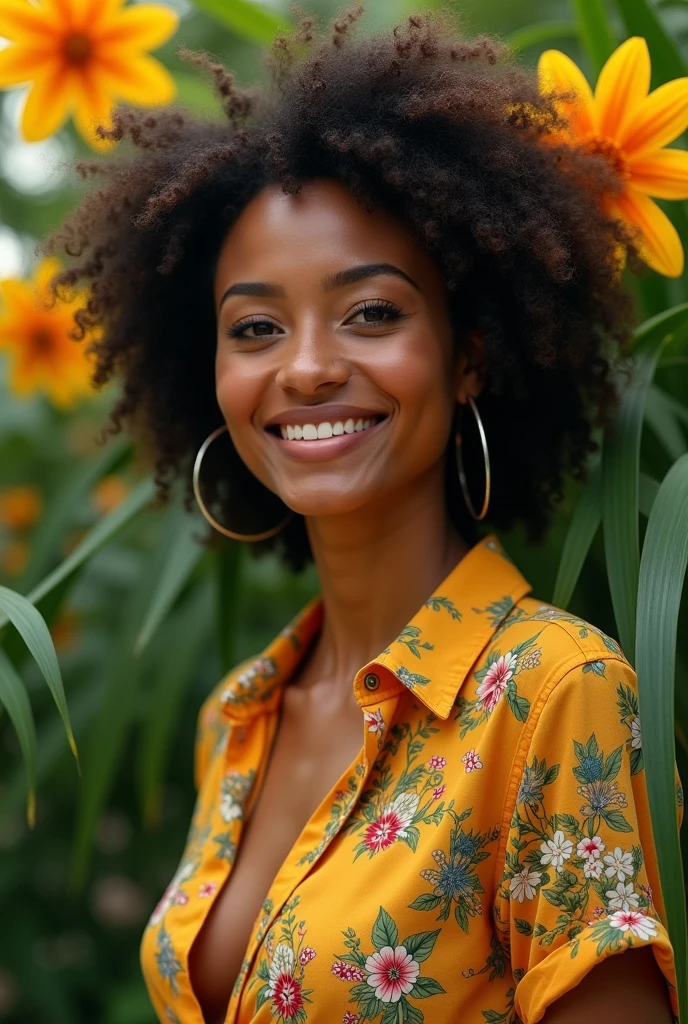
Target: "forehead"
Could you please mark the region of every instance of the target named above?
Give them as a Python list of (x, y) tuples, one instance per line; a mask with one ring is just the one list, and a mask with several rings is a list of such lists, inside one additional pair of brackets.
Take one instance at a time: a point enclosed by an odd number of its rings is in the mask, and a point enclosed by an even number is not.
[(329, 270), (362, 262), (390, 262), (406, 271), (429, 290), (442, 290), (443, 283), (436, 265), (403, 223), (380, 206), (368, 213), (344, 186), (332, 179), (316, 179), (303, 183), (301, 192), (297, 195), (284, 194), (277, 183), (266, 187), (247, 204), (227, 234), (220, 252), (216, 276), (217, 288), (235, 280), (274, 280), (287, 274), (314, 272), (320, 278)]

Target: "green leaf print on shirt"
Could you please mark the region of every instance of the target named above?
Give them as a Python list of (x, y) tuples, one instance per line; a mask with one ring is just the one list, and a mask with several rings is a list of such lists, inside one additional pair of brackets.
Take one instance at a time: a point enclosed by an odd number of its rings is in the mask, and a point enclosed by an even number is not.
[(486, 608), (482, 609), (473, 607), (472, 610), (477, 614), (488, 616), (492, 627), (496, 628), (514, 607), (515, 601), (511, 595), (505, 595), (504, 597), (490, 604)]
[[(416, 763), (425, 746), (425, 741), (440, 730), (431, 724), (437, 718), (431, 713), (417, 721), (413, 729), (409, 723), (399, 723), (392, 726), (388, 737), (372, 769), (370, 786), (361, 794), (356, 809), (341, 830), (347, 834), (365, 829), (361, 840), (355, 847), (354, 861), (365, 852), (371, 858), (399, 841), (403, 842), (415, 852), (420, 835), (418, 824), (440, 824), (444, 815), (454, 805), (452, 800), (446, 809), (441, 797), (445, 789), (443, 771), (447, 761), (440, 755), (434, 755), (423, 762)], [(395, 778), (388, 760), (396, 758), (402, 741), (406, 742), (406, 765)]]
[(462, 617), (461, 612), (448, 597), (438, 595), (430, 598), (425, 602), (425, 606), (434, 611), (438, 612), (443, 609), (447, 611), (453, 620), (460, 621)]
[(408, 1000), (422, 999), (446, 992), (441, 984), (432, 977), (420, 975), (420, 964), (431, 956), (440, 929), (415, 933), (399, 940), (397, 924), (381, 905), (378, 915), (371, 929), (372, 953), (366, 954), (362, 948), (362, 943), (353, 928), (343, 929), (345, 953), (337, 954), (331, 969), (335, 976), (348, 983), (355, 982), (350, 989), (350, 1002), (356, 1003), (362, 1021), (377, 1021), (382, 1024), (422, 1024), (425, 1018), (423, 1012)]
[(436, 869), (425, 868), (418, 873), (433, 885), (433, 892), (421, 894), (409, 905), (410, 909), (431, 911), (439, 907), (439, 913), (436, 920), (446, 921), (454, 904), (454, 918), (464, 932), (469, 931), (469, 918), (482, 914), (482, 904), (478, 896), (485, 891), (475, 870), (478, 864), (489, 857), (490, 853), (483, 847), (499, 838), (499, 825), (485, 832), (464, 831), (462, 823), (472, 812), (472, 807), (458, 815), (452, 809), (448, 812), (455, 822), (449, 834), (449, 854), (440, 849), (432, 850), (432, 856), (437, 865)]
[(642, 739), (637, 696), (630, 687), (620, 684), (617, 689), (617, 705), (621, 713), (621, 721), (629, 730), (630, 736), (626, 743), (626, 749), (630, 749), (630, 756), (631, 774), (635, 775), (644, 769), (644, 763), (642, 745)]
[(419, 627), (408, 625), (400, 633), (395, 642), (405, 645), (414, 657), (421, 659), (421, 650), (434, 650), (434, 644), (420, 639), (422, 635), (422, 631)]

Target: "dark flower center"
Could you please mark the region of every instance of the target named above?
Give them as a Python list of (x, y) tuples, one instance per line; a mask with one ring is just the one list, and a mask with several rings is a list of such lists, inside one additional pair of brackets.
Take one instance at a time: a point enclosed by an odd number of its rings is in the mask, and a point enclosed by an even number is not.
[(76, 32), (68, 36), (65, 42), (65, 53), (68, 60), (71, 64), (82, 65), (86, 63), (91, 54), (91, 41), (84, 33)]

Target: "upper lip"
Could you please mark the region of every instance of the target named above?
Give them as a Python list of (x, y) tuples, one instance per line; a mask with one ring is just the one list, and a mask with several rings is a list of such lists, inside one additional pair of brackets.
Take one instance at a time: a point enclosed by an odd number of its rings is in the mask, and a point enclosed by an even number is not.
[(317, 425), (323, 422), (333, 423), (351, 418), (356, 419), (367, 419), (378, 416), (386, 416), (387, 414), (379, 410), (373, 410), (351, 405), (333, 404), (308, 407), (296, 407), (277, 414), (267, 420), (264, 424), (264, 428), (279, 425), (299, 425), (310, 424)]

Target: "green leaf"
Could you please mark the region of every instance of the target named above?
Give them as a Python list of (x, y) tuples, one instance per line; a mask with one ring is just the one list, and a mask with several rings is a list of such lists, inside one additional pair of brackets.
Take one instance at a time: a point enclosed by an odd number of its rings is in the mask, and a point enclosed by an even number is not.
[(637, 600), (639, 564), (639, 457), (646, 396), (653, 377), (661, 349), (677, 335), (685, 335), (688, 331), (688, 304), (684, 304), (650, 319), (640, 326), (635, 333), (636, 360), (633, 378), (623, 392), (615, 421), (606, 429), (603, 446), (602, 469), (602, 510), (605, 550), (609, 583), (620, 643), (627, 657), (632, 657), (635, 646), (635, 611)]
[(532, 47), (542, 47), (547, 44), (565, 39), (577, 39), (580, 33), (578, 24), (571, 20), (554, 20), (538, 22), (517, 30), (507, 35), (507, 41), (513, 50), (522, 50)]
[(577, 17), (581, 38), (592, 65), (593, 71), (596, 78), (607, 59), (616, 47), (617, 42), (608, 19), (603, 0), (572, 0), (572, 5)]
[(446, 992), (441, 984), (433, 978), (427, 977), (419, 976), (408, 994), (413, 998), (424, 998)]
[(639, 509), (641, 514), (648, 519), (660, 486), (658, 481), (646, 474), (641, 473), (639, 483)]
[(290, 31), (292, 26), (288, 20), (263, 6), (244, 0), (194, 0), (195, 6), (228, 28), (245, 41), (259, 45), (270, 44), (276, 34)]
[(376, 951), (385, 946), (390, 946), (394, 948), (397, 944), (398, 934), (398, 930), (396, 925), (390, 915), (385, 911), (383, 907), (380, 907), (378, 916), (372, 928), (372, 941)]
[(25, 764), (28, 783), (27, 814), (27, 821), (30, 828), (34, 828), (35, 822), (36, 771), (36, 754), (37, 746), (35, 725), (31, 707), (24, 683), (4, 651), (0, 647), (0, 703), (4, 706), (16, 732)]
[[(438, 936), (441, 930), (439, 928), (434, 930), (415, 933), (404, 938), (399, 944), (404, 946), (408, 952), (413, 956), (416, 961), (421, 962), (427, 959), (431, 954)], [(394, 946), (397, 943), (389, 943)]]
[(52, 694), (65, 728), (69, 744), (76, 761), (78, 773), (81, 773), (78, 753), (71, 726), (58, 659), (48, 626), (40, 613), (28, 599), (5, 587), (0, 585), (0, 609), (21, 635), (38, 666)]
[(530, 705), (529, 701), (525, 698), (513, 691), (507, 690), (507, 699), (510, 709), (517, 720), (521, 722), (525, 722), (528, 716)]
[(155, 671), (156, 678), (151, 693), (151, 705), (145, 717), (140, 742), (140, 755), (138, 767), (138, 777), (143, 821), (150, 828), (158, 823), (161, 792), (175, 728), (179, 722), (179, 716), (186, 686), (190, 684), (201, 650), (209, 639), (213, 625), (213, 597), (211, 580), (207, 579), (202, 585), (197, 586), (165, 625), (164, 641), (161, 645), (164, 655), (156, 662)]
[[(83, 564), (132, 520), (155, 496), (155, 486), (151, 478), (146, 478), (140, 482), (120, 505), (96, 524), (62, 563), (27, 594), (26, 599), (34, 605)], [(7, 624), (8, 617), (0, 615), (0, 630)]]
[(237, 660), (235, 648), (235, 631), (232, 627), (237, 620), (242, 591), (240, 585), (245, 546), (235, 541), (230, 541), (216, 552), (215, 563), (216, 597), (216, 623), (221, 670), (224, 674), (232, 669)]
[(646, 399), (645, 418), (648, 425), (672, 460), (675, 461), (688, 451), (685, 436), (678, 422), (671, 405), (666, 399), (665, 393), (660, 388), (652, 387), (649, 391)]
[(173, 504), (167, 514), (163, 528), (169, 554), (162, 568), (154, 595), (135, 643), (134, 654), (139, 657), (152, 636), (175, 602), (200, 558), (202, 550), (198, 537), (199, 522), (188, 514), (181, 505)]
[(515, 918), (514, 922), (516, 929), (519, 933), (527, 936), (531, 935), (533, 931), (532, 926), (526, 919)]
[(653, 831), (655, 837), (664, 906), (677, 969), (677, 991), (681, 1016), (688, 1014), (688, 952), (686, 908), (675, 799), (674, 688), (678, 619), (688, 560), (688, 458), (688, 454), (676, 462), (662, 482), (649, 519), (642, 552), (637, 607), (638, 620), (636, 650), (640, 714), (642, 723), (644, 759)]
[(551, 603), (557, 607), (567, 609), (592, 543), (601, 521), (602, 509), (601, 461), (597, 458), (590, 468), (588, 479), (575, 507), (563, 548)]
[(409, 906), (410, 909), (425, 911), (429, 911), (435, 909), (440, 902), (441, 897), (430, 893), (423, 893), (417, 897)]
[(90, 456), (85, 462), (78, 462), (73, 472), (67, 476), (63, 484), (50, 498), (49, 514), (42, 516), (31, 539), (31, 552), (28, 565), (16, 583), (15, 589), (21, 593), (27, 593), (49, 569), (61, 547), (65, 531), (73, 525), (76, 516), (80, 514), (94, 487), (103, 477), (121, 469), (131, 460), (133, 450), (131, 440), (122, 438), (111, 443), (99, 457)]
[(616, 6), (627, 30), (629, 36), (638, 35), (646, 39), (651, 57), (652, 69), (652, 88), (673, 78), (685, 76), (688, 72), (680, 51), (667, 31), (651, 3), (646, 0), (615, 0)]

